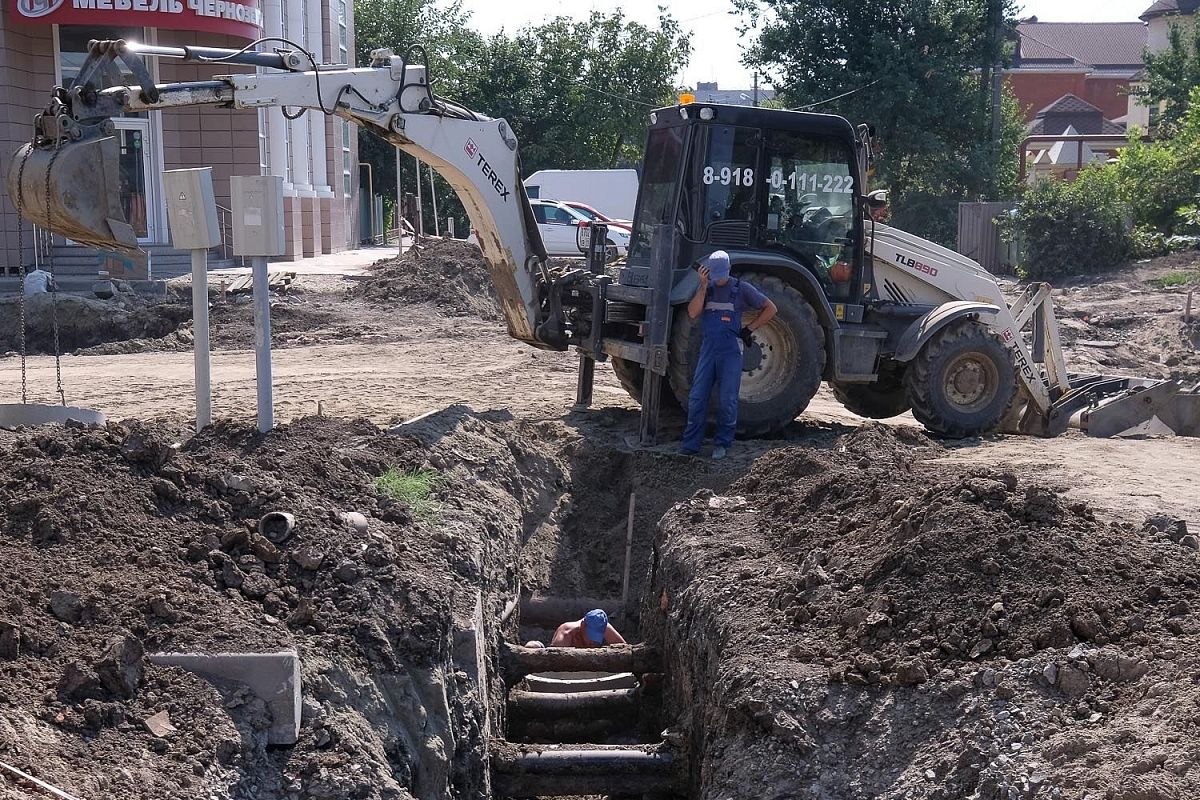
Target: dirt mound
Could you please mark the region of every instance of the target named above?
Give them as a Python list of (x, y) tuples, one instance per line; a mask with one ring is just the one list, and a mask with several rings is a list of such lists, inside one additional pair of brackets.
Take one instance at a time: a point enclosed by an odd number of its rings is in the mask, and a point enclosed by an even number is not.
[(1131, 269), (1096, 277), (1077, 278), (1056, 291), (1054, 299), (1068, 365), (1073, 372), (1094, 372), (1178, 379), (1190, 385), (1200, 382), (1200, 300), (1193, 300), (1193, 322), (1183, 320), (1188, 292), (1200, 288), (1200, 253), (1186, 252), (1148, 261)]
[(448, 239), (433, 239), (401, 256), (378, 262), (372, 266), (370, 276), (352, 293), (373, 302), (394, 305), (404, 303), (432, 303), (447, 311), (478, 316), (487, 319), (500, 319), (500, 311), (488, 268), (477, 246), (463, 241)]
[[(436, 448), (452, 448), (454, 420), (439, 432), (446, 442), (430, 446), (410, 437), (388, 435), (368, 423), (309, 418), (264, 435), (245, 425), (222, 423), (181, 444), (166, 431), (134, 423), (91, 430), (34, 431), (2, 440), (0, 453), (0, 757), (81, 797), (322, 799), (475, 796), (481, 790), (483, 698), (454, 660), (455, 630), (468, 624), (481, 597), (486, 617), (496, 616), (514, 582), (509, 570), (517, 539), (519, 507), (480, 487)], [(264, 730), (270, 719), (262, 702), (243, 691), (221, 692), (180, 670), (152, 665), (143, 656), (156, 651), (297, 649), (303, 663), (304, 717), (299, 741), (293, 748), (267, 749)], [(377, 492), (374, 479), (387, 470), (429, 467), (431, 457), (444, 467), (433, 484), (434, 514), (416, 517), (405, 501)], [(294, 513), (297, 526), (288, 538), (273, 542), (255, 531), (258, 518), (271, 509)], [(144, 721), (165, 711), (176, 731), (152, 735)], [(366, 531), (344, 520), (350, 510), (366, 515)]]
[[(1200, 582), (1195, 577), (1197, 541), (1173, 520), (1105, 524), (1086, 505), (1067, 503), (1035, 478), (986, 469), (964, 471), (917, 461), (897, 430), (895, 447), (883, 442), (883, 425), (847, 436), (829, 452), (785, 448), (765, 455), (721, 497), (702, 493), (668, 513), (660, 524), (655, 604), (644, 612), (643, 631), (669, 649), (677, 725), (692, 748), (695, 796), (707, 798), (1038, 797), (1183, 798), (1200, 791), (1200, 758), (1186, 718), (1169, 709), (1200, 698), (1187, 678), (1200, 666), (1200, 632), (1191, 616), (1200, 603)], [(748, 789), (745, 774), (765, 776)]]
[[(319, 299), (291, 297), (273, 298), (271, 306), (271, 336), (273, 349), (354, 339), (363, 334), (363, 327), (350, 320), (344, 320), (336, 313), (338, 309)], [(162, 314), (166, 308), (174, 308), (185, 321), (176, 329), (155, 338), (135, 338), (108, 341), (78, 350), (76, 355), (105, 355), (150, 352), (168, 352), (189, 351), (194, 348), (194, 330), (191, 320), (190, 300), (182, 302), (157, 306)], [(248, 350), (254, 348), (255, 334), (254, 312), (249, 297), (243, 295), (232, 301), (218, 303), (210, 309), (210, 349), (215, 350)]]
[[(168, 303), (148, 303), (133, 296), (122, 296), (112, 302), (60, 293), (57, 298), (57, 314), (59, 333), (59, 346), (64, 353), (105, 343), (129, 340), (156, 339), (173, 335), (180, 326), (191, 319), (190, 304)], [(52, 294), (38, 294), (26, 298), (25, 308), (27, 349), (30, 354), (51, 354), (55, 352), (54, 332), (55, 300)], [(20, 350), (20, 322), (19, 297), (0, 297), (0, 353)]]

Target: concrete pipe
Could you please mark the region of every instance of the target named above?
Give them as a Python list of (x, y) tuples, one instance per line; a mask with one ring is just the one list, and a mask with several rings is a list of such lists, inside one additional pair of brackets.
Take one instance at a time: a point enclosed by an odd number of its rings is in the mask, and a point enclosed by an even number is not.
[(502, 651), (505, 677), (510, 686), (532, 673), (557, 672), (599, 672), (610, 673), (631, 672), (637, 674), (652, 672), (661, 672), (661, 657), (657, 649), (644, 645), (623, 645), (594, 648), (528, 648), (506, 643)]
[(272, 511), (264, 515), (259, 519), (257, 528), (259, 533), (273, 543), (279, 544), (286, 540), (292, 533), (295, 523), (294, 515), (287, 512)]
[(530, 675), (525, 679), (528, 689), (533, 692), (552, 693), (593, 692), (598, 691), (635, 688), (638, 683), (638, 678), (631, 673), (606, 674), (598, 673), (551, 673)]
[(616, 717), (637, 718), (641, 693), (639, 689), (620, 689), (618, 690), (571, 693), (544, 693), (513, 690), (508, 694), (508, 708), (510, 715), (526, 719), (543, 718), (612, 718)]
[(636, 747), (617, 747), (604, 749), (522, 750), (509, 747), (496, 749), (492, 758), (494, 788), (497, 794), (515, 797), (628, 794), (637, 794), (669, 790), (676, 785), (674, 760), (670, 752), (658, 752)]

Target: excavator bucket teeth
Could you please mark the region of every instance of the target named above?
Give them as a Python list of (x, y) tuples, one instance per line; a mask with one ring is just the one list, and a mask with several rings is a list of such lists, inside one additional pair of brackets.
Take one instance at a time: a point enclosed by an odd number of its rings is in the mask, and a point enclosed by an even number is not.
[(139, 252), (136, 234), (126, 220), (120, 197), (120, 183), (117, 139), (113, 136), (104, 136), (75, 142), (68, 141), (56, 146), (27, 144), (14, 155), (7, 177), (7, 188), (10, 198), (28, 220), (78, 243), (100, 249), (132, 254)]

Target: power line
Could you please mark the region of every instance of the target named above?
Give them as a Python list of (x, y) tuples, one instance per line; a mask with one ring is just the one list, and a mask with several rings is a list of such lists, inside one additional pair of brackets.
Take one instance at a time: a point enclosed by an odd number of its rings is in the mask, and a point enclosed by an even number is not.
[(841, 94), (810, 104), (789, 109), (793, 111), (804, 111), (839, 100), (857, 93), (869, 88), (881, 82), (884, 79), (880, 78), (865, 85)]
[(679, 20), (680, 25), (681, 24), (721, 14), (728, 14), (731, 12), (727, 9), (723, 9), (714, 11), (684, 19)]

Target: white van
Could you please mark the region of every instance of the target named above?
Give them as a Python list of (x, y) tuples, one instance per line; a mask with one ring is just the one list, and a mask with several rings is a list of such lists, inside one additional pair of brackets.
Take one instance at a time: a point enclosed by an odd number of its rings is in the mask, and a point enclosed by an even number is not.
[(632, 169), (614, 169), (610, 170), (541, 170), (526, 178), (523, 183), (530, 198), (563, 201), (575, 201), (592, 207), (609, 218), (623, 220), (633, 220), (639, 184), (638, 173)]

